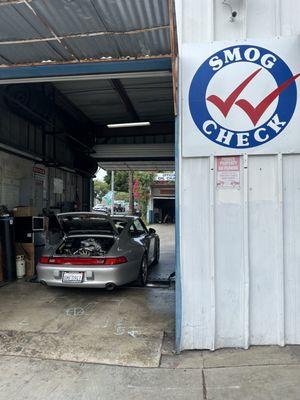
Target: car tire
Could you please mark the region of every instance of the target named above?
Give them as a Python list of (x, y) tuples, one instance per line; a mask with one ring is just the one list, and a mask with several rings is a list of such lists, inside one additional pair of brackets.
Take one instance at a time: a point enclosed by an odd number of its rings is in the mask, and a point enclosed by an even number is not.
[(141, 261), (138, 278), (137, 279), (137, 284), (142, 287), (146, 285), (147, 281), (148, 273), (148, 263), (147, 256), (145, 253)]
[(158, 238), (156, 246), (155, 257), (153, 262), (152, 265), (154, 265), (158, 264), (160, 257), (160, 241)]

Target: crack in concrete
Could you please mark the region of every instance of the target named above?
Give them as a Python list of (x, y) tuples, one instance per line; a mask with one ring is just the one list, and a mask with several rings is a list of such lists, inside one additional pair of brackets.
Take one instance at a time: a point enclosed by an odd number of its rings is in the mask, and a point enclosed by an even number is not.
[(203, 400), (207, 400), (207, 392), (206, 383), (204, 370), (203, 368), (201, 372), (202, 374), (202, 384), (203, 396)]
[(292, 362), (288, 363), (277, 363), (257, 364), (248, 364), (236, 365), (216, 366), (204, 366), (203, 369), (204, 370), (225, 369), (234, 368), (260, 367), (279, 366), (287, 367), (290, 366), (298, 366), (300, 363), (300, 362)]

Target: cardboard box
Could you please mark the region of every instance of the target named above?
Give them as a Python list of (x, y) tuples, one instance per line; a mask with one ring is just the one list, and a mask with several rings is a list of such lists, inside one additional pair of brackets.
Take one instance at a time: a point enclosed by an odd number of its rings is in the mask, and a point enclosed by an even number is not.
[(13, 214), (15, 217), (28, 216), (36, 216), (37, 214), (36, 210), (34, 207), (26, 206), (18, 206), (13, 209)]

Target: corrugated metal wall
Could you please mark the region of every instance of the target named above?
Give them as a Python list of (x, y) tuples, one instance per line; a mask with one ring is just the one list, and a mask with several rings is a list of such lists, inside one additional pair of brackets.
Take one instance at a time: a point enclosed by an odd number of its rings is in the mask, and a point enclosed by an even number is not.
[[(300, 179), (299, 174), (300, 154), (280, 155), (242, 156), (241, 183), (239, 190), (216, 190), (216, 158), (208, 153), (207, 157), (191, 158), (179, 157), (180, 213), (180, 260), (181, 290), (177, 307), (183, 309), (177, 326), (180, 336), (179, 349), (213, 349), (223, 347), (247, 347), (252, 344), (271, 344), (300, 343), (300, 270)], [(300, 3), (295, 0), (232, 0), (228, 1), (238, 13), (235, 22), (229, 22), (230, 10), (219, 0), (177, 0), (176, 6), (179, 40), (179, 57), (182, 43), (199, 43), (217, 40), (233, 40), (247, 38), (262, 38), (280, 35), (300, 34), (300, 27), (297, 17), (300, 11)], [(186, 133), (180, 130), (180, 139)], [(179, 78), (179, 90), (183, 86)], [(178, 151), (181, 155), (181, 144)]]
[(182, 331), (182, 341), (184, 348), (214, 348), (234, 346), (246, 347), (250, 344), (273, 344), (300, 343), (300, 321), (298, 317), (300, 308), (300, 189), (300, 179), (298, 171), (300, 167), (300, 155), (242, 156), (241, 183), (240, 189), (216, 191), (216, 169), (214, 156), (185, 160), (182, 165), (182, 199), (181, 208), (184, 212), (181, 225), (182, 249), (183, 322)]

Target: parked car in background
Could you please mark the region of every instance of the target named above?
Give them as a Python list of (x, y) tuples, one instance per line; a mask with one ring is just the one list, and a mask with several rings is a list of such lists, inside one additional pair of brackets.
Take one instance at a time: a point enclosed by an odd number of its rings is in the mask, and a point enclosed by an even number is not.
[(37, 266), (38, 279), (41, 283), (52, 286), (73, 286), (106, 288), (110, 290), (122, 285), (135, 281), (141, 286), (146, 285), (149, 266), (158, 262), (160, 253), (160, 240), (154, 229), (147, 229), (142, 220), (137, 217), (112, 217), (94, 212), (82, 212), (78, 213), (66, 213), (56, 215), (64, 235), (58, 245), (50, 247), (41, 257)]
[(109, 208), (103, 205), (97, 204), (99, 205), (97, 205), (93, 207), (93, 211), (97, 212), (108, 213), (109, 213), (110, 209), (109, 211)]

